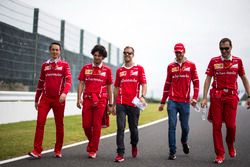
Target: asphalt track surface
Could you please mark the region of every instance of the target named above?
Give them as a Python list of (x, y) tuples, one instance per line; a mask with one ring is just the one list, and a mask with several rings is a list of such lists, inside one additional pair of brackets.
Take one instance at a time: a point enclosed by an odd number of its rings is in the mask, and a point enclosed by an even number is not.
[[(212, 129), (211, 124), (206, 121), (201, 120), (201, 114), (191, 110), (189, 139), (190, 149), (190, 153), (187, 155), (183, 153), (180, 141), (180, 126), (179, 121), (177, 127), (177, 160), (168, 160), (167, 132), (168, 128), (167, 121), (162, 122), (139, 130), (140, 139), (139, 144), (139, 155), (136, 159), (131, 157), (131, 147), (129, 143), (129, 133), (126, 133), (125, 138), (126, 149), (125, 160), (124, 162), (120, 163), (113, 162), (116, 152), (116, 141), (114, 136), (107, 138), (101, 140), (98, 154), (96, 159), (88, 159), (85, 150), (86, 144), (64, 149), (63, 152), (63, 157), (60, 159), (54, 158), (52, 153), (43, 154), (42, 158), (38, 160), (34, 160), (30, 158), (20, 160), (0, 165), (2, 167), (110, 167), (114, 166), (125, 167), (172, 167), (170, 166), (179, 167), (204, 167), (215, 166), (219, 165), (212, 162), (215, 156), (213, 147), (212, 134)], [(225, 157), (226, 157), (225, 161), (218, 166), (235, 167), (246, 167), (250, 166), (250, 110), (247, 111), (244, 107), (239, 107), (237, 117), (237, 133), (236, 140), (237, 158), (230, 158), (224, 142), (226, 152)], [(223, 124), (223, 136), (225, 140), (225, 128)]]

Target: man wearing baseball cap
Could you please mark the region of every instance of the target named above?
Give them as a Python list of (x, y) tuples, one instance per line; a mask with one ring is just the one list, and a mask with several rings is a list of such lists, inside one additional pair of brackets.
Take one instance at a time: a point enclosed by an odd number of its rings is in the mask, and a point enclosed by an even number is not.
[[(188, 138), (189, 129), (189, 125), (190, 105), (195, 106), (196, 105), (199, 91), (199, 81), (197, 73), (195, 63), (188, 61), (186, 57), (184, 57), (185, 52), (185, 48), (182, 43), (178, 43), (174, 46), (174, 50), (176, 57), (174, 62), (170, 63), (167, 68), (167, 74), (166, 81), (164, 86), (163, 95), (160, 106), (159, 107), (159, 111), (163, 111), (166, 100), (168, 99), (167, 106), (168, 115), (169, 119), (168, 118), (169, 127), (168, 131), (169, 149), (170, 149), (169, 156), (169, 160), (176, 160), (176, 131), (177, 117), (177, 113), (179, 113), (179, 118), (181, 126), (182, 132), (181, 138), (181, 142), (183, 146), (183, 152), (188, 155), (189, 151)], [(190, 86), (192, 80), (194, 91), (193, 96), (190, 101)]]

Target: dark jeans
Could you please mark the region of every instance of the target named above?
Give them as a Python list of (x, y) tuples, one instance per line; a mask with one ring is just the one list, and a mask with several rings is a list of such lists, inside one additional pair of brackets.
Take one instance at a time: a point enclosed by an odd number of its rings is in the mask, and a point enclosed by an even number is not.
[(176, 131), (177, 117), (177, 113), (179, 113), (179, 118), (181, 126), (182, 131), (181, 140), (182, 144), (187, 143), (189, 130), (189, 126), (188, 121), (189, 123), (190, 108), (190, 104), (188, 103), (181, 102), (177, 102), (170, 100), (169, 100), (167, 106), (168, 116), (169, 122), (168, 120), (169, 126), (168, 137), (169, 141), (169, 145), (170, 153), (175, 154), (176, 152)]
[(117, 129), (117, 134), (116, 138), (117, 148), (117, 153), (121, 155), (123, 155), (125, 151), (124, 140), (124, 133), (126, 125), (126, 114), (128, 117), (128, 121), (130, 133), (131, 142), (129, 143), (133, 146), (136, 146), (139, 140), (138, 133), (138, 124), (140, 112), (139, 108), (121, 104), (117, 104), (116, 107), (116, 111)]

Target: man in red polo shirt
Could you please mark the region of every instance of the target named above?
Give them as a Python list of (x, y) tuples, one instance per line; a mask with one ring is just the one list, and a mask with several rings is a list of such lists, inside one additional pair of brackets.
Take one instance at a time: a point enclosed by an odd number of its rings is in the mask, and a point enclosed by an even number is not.
[(212, 77), (213, 77), (212, 89), (210, 91), (210, 102), (211, 102), (208, 115), (208, 120), (212, 122), (213, 128), (213, 133), (214, 147), (216, 155), (214, 162), (217, 163), (222, 163), (225, 158), (225, 152), (223, 144), (222, 135), (221, 129), (223, 120), (225, 122), (227, 130), (226, 141), (228, 148), (230, 157), (236, 157), (236, 150), (234, 146), (236, 131), (236, 115), (239, 98), (238, 97), (237, 88), (238, 90), (237, 79), (238, 75), (241, 77), (243, 84), (248, 95), (247, 104), (250, 109), (250, 91), (249, 82), (245, 74), (243, 64), (241, 59), (235, 56), (231, 55), (232, 45), (231, 40), (227, 38), (223, 38), (219, 43), (221, 55), (211, 59), (206, 72), (207, 76), (205, 80), (204, 86), (203, 99), (200, 107), (205, 107), (207, 104), (207, 95), (210, 85)]
[(49, 48), (51, 56), (51, 58), (44, 63), (42, 65), (40, 77), (38, 84), (36, 93), (35, 98), (35, 107), (38, 112), (36, 130), (34, 142), (34, 147), (33, 151), (28, 154), (34, 158), (39, 158), (41, 157), (43, 137), (44, 133), (44, 128), (48, 112), (52, 108), (56, 125), (56, 142), (54, 151), (55, 157), (60, 158), (62, 157), (61, 149), (62, 149), (64, 133), (64, 126), (63, 121), (66, 95), (70, 89), (72, 83), (71, 78), (72, 80), (69, 64), (61, 59), (60, 55), (61, 51), (61, 45), (56, 42), (50, 44)]
[[(145, 102), (146, 89), (147, 89), (145, 73), (143, 67), (133, 62), (134, 53), (134, 49), (130, 46), (124, 47), (124, 65), (116, 70), (116, 76), (114, 92), (114, 103), (117, 103), (114, 106), (114, 112), (116, 109), (117, 123), (117, 134), (116, 138), (117, 146), (117, 155), (115, 158), (115, 162), (120, 162), (124, 161), (125, 146), (124, 145), (124, 133), (126, 122), (126, 115), (128, 116), (128, 120), (131, 137), (132, 153), (132, 157), (136, 157), (138, 153), (137, 144), (139, 140), (138, 133), (138, 122), (140, 113), (140, 109), (133, 104), (132, 102), (135, 97), (140, 97), (141, 102)], [(142, 86), (141, 96), (139, 96), (140, 92), (140, 86)]]
[[(78, 78), (79, 80), (77, 102), (77, 107), (80, 108), (82, 104), (82, 126), (87, 137), (89, 141), (87, 148), (88, 156), (90, 158), (96, 158), (96, 154), (98, 150), (99, 142), (101, 133), (102, 121), (103, 115), (107, 106), (109, 112), (111, 112), (113, 107), (112, 94), (112, 76), (111, 69), (107, 66), (103, 64), (103, 60), (107, 57), (107, 52), (105, 48), (101, 45), (95, 45), (91, 52), (93, 56), (93, 63), (84, 65), (80, 73)], [(109, 103), (108, 106), (107, 105), (107, 99)]]
[[(169, 125), (168, 130), (169, 150), (170, 148), (169, 156), (169, 160), (176, 160), (176, 131), (177, 117), (177, 113), (179, 113), (179, 118), (181, 125), (182, 133), (181, 140), (183, 148), (183, 152), (188, 155), (189, 151), (188, 138), (189, 130), (189, 126), (190, 104), (194, 106), (196, 105), (199, 91), (199, 81), (197, 73), (195, 64), (187, 59), (184, 55), (185, 53), (185, 46), (181, 43), (177, 43), (174, 47), (174, 51), (176, 56), (175, 61), (169, 64), (167, 68), (167, 75), (162, 97), (161, 104), (159, 107), (159, 111), (163, 110), (166, 101), (168, 97), (167, 109), (168, 113), (168, 121)], [(193, 84), (194, 92), (192, 99), (190, 99), (190, 92), (191, 80)]]

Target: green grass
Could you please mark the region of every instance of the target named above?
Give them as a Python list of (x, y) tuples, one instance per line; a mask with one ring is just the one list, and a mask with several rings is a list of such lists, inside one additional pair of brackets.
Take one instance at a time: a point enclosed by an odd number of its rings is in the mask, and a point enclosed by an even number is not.
[[(33, 149), (33, 142), (35, 130), (36, 122), (34, 121), (27, 121), (23, 122), (7, 124), (0, 125), (0, 160), (11, 158), (28, 154), (26, 153)], [(74, 116), (66, 116), (64, 119), (64, 126), (65, 130), (64, 139), (64, 145), (66, 145), (77, 142), (81, 141), (86, 140), (82, 127), (81, 119), (81, 115)], [(139, 122), (140, 125), (147, 123), (166, 117), (167, 113), (166, 112), (157, 112), (159, 104), (149, 104), (148, 106), (141, 114)], [(43, 145), (44, 150), (50, 149), (54, 147), (55, 139), (55, 127), (53, 118), (48, 118), (46, 124)], [(104, 135), (116, 132), (116, 127), (115, 116), (110, 116), (110, 127), (102, 129), (102, 135)]]

